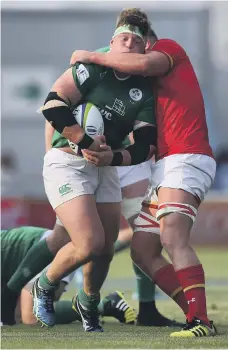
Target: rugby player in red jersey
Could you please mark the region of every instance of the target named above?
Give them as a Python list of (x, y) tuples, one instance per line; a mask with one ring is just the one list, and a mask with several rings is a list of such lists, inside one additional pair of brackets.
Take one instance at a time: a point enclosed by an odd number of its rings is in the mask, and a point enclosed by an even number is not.
[[(175, 300), (185, 313), (187, 320), (186, 326), (179, 332), (174, 332), (170, 336), (185, 337), (214, 336), (217, 331), (207, 315), (204, 270), (195, 252), (189, 243), (190, 233), (199, 206), (214, 180), (216, 165), (209, 142), (206, 121), (204, 103), (199, 84), (190, 60), (184, 49), (175, 41), (168, 39), (158, 39), (155, 32), (151, 29), (146, 54), (131, 54), (130, 61), (126, 53), (106, 53), (82, 51), (75, 51), (72, 56), (71, 63), (76, 61), (94, 63), (113, 68), (121, 72), (154, 77), (157, 81), (156, 87), (157, 101), (157, 130), (158, 134), (157, 149), (157, 161), (152, 174), (151, 185), (143, 204), (141, 213), (135, 222), (135, 232), (132, 243), (132, 257), (135, 263), (151, 277), (160, 288)], [(92, 162), (102, 165), (106, 165), (103, 154), (86, 151), (85, 156)], [(145, 13), (137, 9), (123, 10), (120, 16), (120, 21), (134, 11), (145, 17)], [(171, 265), (161, 254), (162, 245), (172, 261)], [(160, 237), (156, 235), (160, 225)]]

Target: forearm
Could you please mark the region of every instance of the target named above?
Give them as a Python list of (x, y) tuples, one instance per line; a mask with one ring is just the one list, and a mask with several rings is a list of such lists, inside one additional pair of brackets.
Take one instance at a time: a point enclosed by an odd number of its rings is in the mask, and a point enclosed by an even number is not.
[(136, 144), (130, 146), (125, 149), (119, 150), (115, 152), (114, 153), (113, 159), (111, 165), (114, 166), (127, 166), (136, 165), (144, 162), (152, 157), (156, 150), (155, 146), (143, 144), (135, 143)]
[(96, 52), (92, 52), (90, 61), (93, 63), (112, 68), (121, 72), (137, 75), (146, 75), (148, 70), (148, 59), (147, 55), (143, 54), (137, 54), (131, 53), (129, 57), (129, 53), (114, 53), (110, 52), (104, 53)]

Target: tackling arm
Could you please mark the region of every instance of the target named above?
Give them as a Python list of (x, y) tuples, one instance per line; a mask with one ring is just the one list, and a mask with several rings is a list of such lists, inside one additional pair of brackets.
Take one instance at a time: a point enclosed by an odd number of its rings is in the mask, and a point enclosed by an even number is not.
[(131, 53), (129, 58), (129, 53), (118, 53), (106, 52), (108, 53), (92, 52), (90, 53), (89, 62), (97, 64), (104, 66), (110, 67), (116, 70), (130, 74), (136, 75), (151, 76), (161, 76), (165, 74), (169, 71), (170, 67), (170, 60), (168, 56), (164, 53), (155, 51), (151, 51), (146, 54), (137, 54)]

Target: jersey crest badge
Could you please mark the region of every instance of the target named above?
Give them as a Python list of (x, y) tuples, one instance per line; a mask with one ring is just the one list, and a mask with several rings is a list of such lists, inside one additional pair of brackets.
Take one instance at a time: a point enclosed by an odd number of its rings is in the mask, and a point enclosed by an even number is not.
[(130, 88), (129, 94), (132, 100), (136, 102), (140, 101), (142, 98), (142, 91), (140, 89), (136, 88), (132, 88), (131, 90)]

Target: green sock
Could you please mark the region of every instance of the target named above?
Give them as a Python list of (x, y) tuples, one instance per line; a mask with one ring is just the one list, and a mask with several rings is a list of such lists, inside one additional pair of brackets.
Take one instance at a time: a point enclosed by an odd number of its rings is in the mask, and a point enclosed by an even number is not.
[(31, 248), (28, 252), (7, 284), (8, 288), (17, 293), (19, 293), (26, 284), (34, 277), (43, 270), (46, 266), (50, 264), (54, 257), (52, 253), (49, 250), (45, 239), (37, 243), (33, 246)]
[(40, 277), (39, 280), (39, 286), (44, 289), (47, 290), (52, 290), (56, 289), (59, 285), (59, 282), (55, 283), (51, 283), (53, 282), (49, 281), (48, 277), (46, 275), (46, 271), (43, 271), (43, 272)]
[(81, 318), (79, 314), (72, 309), (72, 301), (68, 300), (63, 300), (55, 302), (54, 307), (55, 308), (56, 324), (67, 324), (71, 323), (75, 321), (81, 321)]
[(100, 315), (104, 315), (104, 312), (106, 304), (110, 301), (109, 300), (105, 298), (103, 298), (100, 302), (97, 308), (98, 308), (98, 311)]
[(127, 249), (130, 245), (130, 242), (126, 242), (117, 240), (115, 243), (114, 247), (115, 249), (115, 254), (122, 251), (123, 250)]
[(133, 267), (136, 275), (137, 283), (137, 289), (139, 302), (147, 302), (154, 301), (155, 299), (155, 285), (147, 275), (145, 274), (133, 263)]
[(86, 308), (90, 310), (92, 309), (96, 309), (100, 301), (100, 294), (92, 295), (88, 295), (83, 291), (85, 290), (81, 289), (78, 294), (78, 299), (81, 304)]

